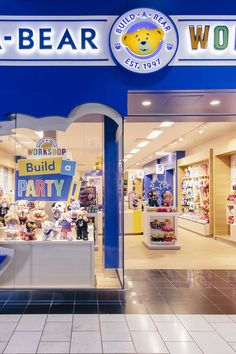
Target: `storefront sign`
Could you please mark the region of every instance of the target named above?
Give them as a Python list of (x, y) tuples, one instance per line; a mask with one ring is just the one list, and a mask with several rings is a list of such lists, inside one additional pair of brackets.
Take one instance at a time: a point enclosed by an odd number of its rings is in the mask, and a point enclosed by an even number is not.
[(156, 167), (156, 174), (159, 175), (163, 175), (165, 171), (165, 168), (163, 164), (157, 164)]
[(69, 175), (72, 176), (75, 174), (76, 162), (67, 160), (63, 160), (60, 158), (47, 158), (43, 159), (23, 159), (19, 160), (18, 164), (19, 170), (19, 175), (22, 176), (44, 175), (55, 174)]
[(26, 199), (30, 201), (34, 200), (34, 201), (38, 200), (47, 201), (67, 201), (73, 177), (59, 174), (51, 175), (29, 176), (20, 177), (18, 171), (16, 171), (16, 194), (15, 199), (18, 200), (22, 199)]
[(156, 9), (142, 8), (128, 11), (123, 16), (74, 16), (70, 17), (60, 16), (56, 17), (50, 16), (15, 16), (9, 17), (4, 15), (0, 19), (0, 65), (40, 65), (113, 66), (117, 63), (130, 71), (138, 73), (148, 73), (160, 70), (167, 65), (172, 65), (176, 66), (187, 65), (197, 66), (202, 65), (235, 65), (236, 43), (235, 26), (236, 16), (167, 16)]
[(47, 137), (49, 138), (43, 138), (38, 141), (35, 148), (28, 149), (28, 156), (33, 157), (31, 158), (48, 157), (66, 157), (66, 149), (64, 148), (60, 148), (57, 143), (53, 138)]

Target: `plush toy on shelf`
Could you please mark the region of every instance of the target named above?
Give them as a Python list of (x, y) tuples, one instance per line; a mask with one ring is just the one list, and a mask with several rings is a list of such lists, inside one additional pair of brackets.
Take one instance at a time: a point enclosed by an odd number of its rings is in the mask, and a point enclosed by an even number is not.
[(163, 231), (165, 232), (169, 232), (174, 231), (172, 225), (171, 221), (170, 219), (166, 219), (163, 227), (162, 228)]
[(73, 201), (72, 201), (69, 207), (70, 213), (71, 213), (71, 217), (74, 223), (76, 221), (78, 213), (80, 208), (80, 204), (79, 200), (75, 200)]
[(171, 192), (170, 191), (166, 191), (163, 196), (163, 202), (164, 206), (171, 206), (173, 202), (173, 196)]
[(229, 202), (235, 203), (236, 201), (236, 191), (234, 191), (230, 193), (227, 199)]
[(9, 202), (8, 204), (7, 200), (2, 200), (0, 203), (0, 221), (5, 227), (5, 217), (7, 214), (9, 210)]
[(148, 205), (151, 207), (155, 207), (159, 206), (158, 203), (159, 198), (159, 194), (156, 191), (152, 190), (150, 191), (149, 191), (147, 196), (148, 200)]
[(56, 202), (52, 204), (52, 209), (53, 215), (55, 220), (58, 221), (61, 217), (61, 216), (65, 211), (65, 204), (62, 202)]
[(73, 222), (69, 211), (63, 213), (62, 214), (59, 220), (58, 219), (58, 224), (61, 228), (60, 233), (60, 238), (61, 240), (65, 240), (72, 241), (73, 240), (72, 233), (72, 224)]
[(20, 224), (18, 216), (15, 214), (9, 213), (4, 217), (5, 225), (6, 225), (5, 230), (7, 239), (13, 239), (11, 240), (17, 239), (17, 238), (19, 235), (19, 226)]
[(45, 241), (51, 241), (58, 233), (58, 231), (56, 225), (51, 221), (44, 221), (42, 225), (42, 240)]
[(20, 233), (22, 240), (28, 241), (37, 240), (36, 235), (36, 231), (35, 231), (37, 226), (34, 221), (35, 220), (30, 219), (28, 220), (27, 220), (25, 224), (20, 231)]
[(43, 221), (48, 218), (48, 216), (45, 211), (45, 209), (46, 203), (43, 201), (37, 201), (36, 203), (35, 201), (35, 206), (33, 211), (32, 216), (35, 220), (35, 223), (39, 229), (40, 227), (41, 229)]
[(88, 240), (88, 222), (87, 213), (85, 209), (83, 208), (81, 208), (78, 213), (77, 218), (75, 222), (76, 226), (77, 240), (81, 240), (82, 239), (86, 241)]
[(20, 200), (16, 202), (17, 213), (20, 223), (20, 225), (24, 225), (26, 222), (29, 216), (28, 200)]

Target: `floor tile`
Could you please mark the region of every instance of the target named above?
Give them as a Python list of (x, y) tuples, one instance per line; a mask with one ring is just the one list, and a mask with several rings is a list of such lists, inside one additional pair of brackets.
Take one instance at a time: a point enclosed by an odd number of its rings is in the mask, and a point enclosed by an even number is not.
[(113, 353), (117, 354), (126, 353), (136, 353), (134, 346), (132, 342), (103, 342), (103, 353)]
[(127, 304), (123, 304), (123, 310), (125, 314), (148, 314), (148, 311), (145, 305), (143, 304), (137, 304), (125, 303)]
[(177, 322), (160, 322), (155, 324), (162, 337), (164, 341), (182, 341), (186, 342), (188, 341), (192, 341), (192, 339), (182, 324)]
[(126, 323), (120, 322), (114, 323), (116, 322), (101, 322), (101, 330), (102, 340), (105, 341), (131, 341), (131, 339), (128, 327)]
[(49, 314), (47, 318), (47, 322), (72, 322), (73, 319), (73, 315), (71, 314)]
[(42, 331), (44, 327), (46, 321), (47, 315), (23, 315), (20, 320), (16, 328), (16, 331)]
[(228, 315), (228, 316), (232, 321), (236, 322), (236, 315)]
[(41, 341), (57, 341), (59, 342), (70, 341), (71, 337), (71, 333), (72, 323), (68, 322), (47, 322), (46, 324), (43, 332)]
[(49, 303), (48, 305), (41, 305), (33, 303), (32, 305), (28, 305), (25, 310), (24, 314), (47, 314), (49, 311), (50, 307)]
[(79, 304), (75, 305), (74, 309), (74, 313), (77, 314), (98, 314), (98, 306), (96, 305), (77, 305)]
[(70, 349), (70, 342), (41, 342), (39, 345), (39, 347), (37, 353), (44, 354), (49, 354), (53, 353), (58, 354), (65, 354), (69, 353)]
[(73, 314), (74, 312), (74, 305), (72, 304), (68, 305), (70, 304), (62, 305), (64, 304), (53, 304), (50, 308), (49, 313), (52, 314)]
[(161, 354), (168, 353), (168, 352), (167, 348), (159, 333), (158, 332), (150, 331), (140, 332), (142, 331), (134, 331), (132, 332), (131, 333), (132, 339), (137, 353), (144, 353), (149, 354), (156, 353), (154, 354), (163, 353)]
[(172, 314), (151, 314), (151, 317), (154, 322), (154, 323), (159, 322), (179, 322), (179, 320), (176, 315)]
[(205, 320), (203, 316), (199, 315), (179, 315), (177, 316), (184, 326), (188, 331), (213, 331), (213, 330), (209, 323)]
[(214, 329), (228, 342), (236, 342), (236, 323), (213, 323), (211, 324)]
[(99, 315), (101, 323), (102, 322), (125, 322), (126, 320), (124, 315), (120, 314), (102, 314), (100, 315)]
[(202, 354), (202, 352), (197, 345), (193, 342), (166, 342), (166, 345), (170, 353), (171, 354)]
[(113, 304), (109, 305), (105, 304), (99, 304), (99, 313), (102, 314), (123, 314), (123, 310), (122, 306), (118, 304), (119, 305)]
[(5, 348), (7, 344), (7, 342), (0, 342), (0, 353), (3, 353)]
[(26, 306), (27, 305), (11, 305), (7, 303), (6, 305), (1, 308), (1, 314), (23, 314), (25, 312)]
[(192, 336), (196, 343), (204, 353), (205, 354), (231, 354), (235, 353), (232, 348), (228, 345), (218, 333), (212, 332), (190, 332), (191, 337)]
[(99, 317), (98, 315), (88, 314), (89, 315), (83, 314), (79, 314), (81, 315), (74, 315), (73, 324), (73, 331), (99, 331)]
[(73, 332), (72, 334), (71, 347), (70, 353), (84, 353), (82, 354), (90, 353), (88, 354), (97, 353), (102, 353), (102, 348), (100, 332)]
[(235, 351), (236, 353), (236, 343), (229, 343), (230, 345)]
[(220, 322), (227, 323), (227, 322), (232, 323), (233, 320), (229, 317), (231, 316), (223, 315), (203, 315), (204, 319), (210, 323), (216, 323)]
[(1, 343), (3, 341), (8, 341), (10, 338), (15, 329), (16, 325), (16, 323), (0, 323), (0, 339)]
[(156, 331), (156, 328), (150, 316), (151, 315), (135, 315), (129, 314), (125, 316), (130, 330), (135, 331), (135, 330), (140, 331)]
[(4, 353), (15, 354), (24, 354), (29, 353), (31, 354), (36, 353), (40, 339), (41, 335), (41, 332), (15, 332), (12, 336), (4, 352)]
[(22, 315), (14, 315), (12, 314), (8, 315), (0, 314), (0, 323), (5, 322), (5, 323), (8, 322), (18, 322), (20, 320), (21, 316)]

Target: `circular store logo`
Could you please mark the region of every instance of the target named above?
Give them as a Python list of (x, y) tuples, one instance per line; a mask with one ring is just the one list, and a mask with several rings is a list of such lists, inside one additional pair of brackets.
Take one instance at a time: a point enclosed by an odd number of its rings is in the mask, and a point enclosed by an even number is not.
[(142, 8), (138, 8), (127, 12), (118, 18), (111, 29), (110, 38), (110, 45), (113, 55), (120, 65), (129, 70), (138, 73), (149, 73), (157, 71), (168, 65), (175, 55), (178, 45), (178, 34), (174, 23), (169, 17), (154, 9)]

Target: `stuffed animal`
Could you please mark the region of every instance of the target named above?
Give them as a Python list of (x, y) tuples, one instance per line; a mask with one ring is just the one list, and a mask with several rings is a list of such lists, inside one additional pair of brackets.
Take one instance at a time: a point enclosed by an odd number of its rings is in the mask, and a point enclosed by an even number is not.
[(28, 201), (26, 200), (19, 200), (16, 204), (17, 209), (17, 213), (20, 223), (20, 225), (24, 225), (26, 222), (28, 218), (29, 214)]
[(7, 214), (9, 210), (9, 204), (6, 200), (2, 200), (0, 203), (0, 222), (2, 222), (5, 227), (5, 217)]
[(53, 222), (49, 221), (44, 221), (42, 225), (42, 240), (45, 241), (49, 241), (53, 239), (57, 234), (58, 233), (56, 225)]
[(170, 191), (166, 191), (163, 196), (163, 202), (164, 206), (171, 206), (173, 202), (173, 197), (171, 192)]
[(81, 208), (78, 213), (77, 218), (75, 222), (76, 226), (77, 240), (81, 240), (82, 239), (86, 241), (87, 239), (88, 241), (88, 222), (87, 213), (85, 209), (83, 208)]
[(27, 220), (25, 224), (20, 231), (20, 233), (22, 240), (29, 241), (33, 240), (37, 240), (36, 235), (36, 234), (35, 230), (37, 226), (34, 221), (35, 220), (30, 219), (28, 220)]
[(62, 202), (56, 202), (52, 204), (52, 209), (53, 215), (55, 220), (58, 221), (61, 217), (61, 216), (65, 211), (65, 204)]
[(18, 216), (16, 214), (8, 213), (4, 218), (5, 224), (6, 226), (4, 231), (6, 232), (6, 235), (8, 239), (12, 239), (12, 240), (16, 239), (19, 235), (19, 226), (20, 224)]
[(72, 241), (73, 237), (72, 236), (72, 224), (73, 222), (69, 211), (63, 213), (62, 214), (59, 220), (58, 219), (58, 224), (61, 228), (60, 233), (60, 239), (63, 240), (67, 240)]
[(74, 223), (76, 221), (77, 217), (80, 207), (80, 202), (78, 200), (74, 200), (70, 205), (70, 209), (71, 217)]
[(147, 196), (148, 198), (148, 205), (151, 207), (158, 207), (158, 203), (159, 195), (156, 191), (152, 190), (150, 192), (149, 191)]
[(46, 203), (42, 201), (37, 201), (36, 203), (35, 201), (35, 206), (34, 210), (32, 214), (32, 216), (35, 220), (35, 222), (38, 228), (41, 228), (42, 226), (43, 221), (48, 218), (48, 216), (45, 211), (45, 209)]
[(164, 232), (169, 232), (174, 231), (171, 224), (171, 220), (170, 219), (166, 219), (165, 222), (164, 227), (163, 225), (162, 229)]

